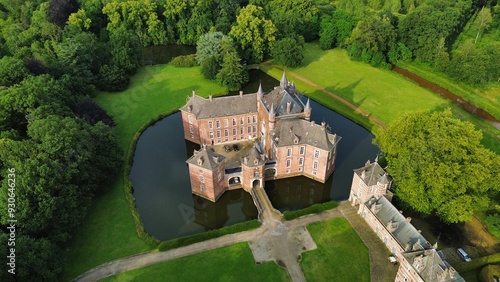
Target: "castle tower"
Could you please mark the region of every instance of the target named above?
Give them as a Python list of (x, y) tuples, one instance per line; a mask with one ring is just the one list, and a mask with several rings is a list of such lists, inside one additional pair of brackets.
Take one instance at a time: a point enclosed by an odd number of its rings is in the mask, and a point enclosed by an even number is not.
[(198, 151), (194, 151), (193, 156), (186, 161), (189, 167), (189, 171), (192, 193), (214, 202), (224, 193), (227, 187), (225, 180), (225, 166), (226, 161), (224, 156), (217, 154), (205, 146), (204, 146)]
[(310, 120), (312, 109), (310, 105), (310, 99), (308, 98), (307, 102), (304, 109), (305, 118), (307, 121), (311, 121)]
[(260, 153), (258, 148), (254, 145), (254, 147), (250, 149), (246, 156), (243, 157), (241, 161), (242, 167), (242, 185), (244, 189), (248, 192), (255, 186), (260, 186), (264, 187), (264, 171), (265, 167), (266, 159), (265, 155), (261, 152)]
[(285, 71), (284, 69), (282, 77), (280, 81), (280, 87), (283, 87), (281, 88), (286, 89), (288, 86), (288, 80), (287, 80)]
[(353, 178), (349, 200), (353, 206), (359, 204), (363, 204), (373, 197), (377, 198), (377, 199), (383, 196), (389, 199), (392, 199), (392, 193), (388, 190), (391, 186), (392, 180), (381, 166), (376, 162), (367, 161), (364, 167), (354, 170)]

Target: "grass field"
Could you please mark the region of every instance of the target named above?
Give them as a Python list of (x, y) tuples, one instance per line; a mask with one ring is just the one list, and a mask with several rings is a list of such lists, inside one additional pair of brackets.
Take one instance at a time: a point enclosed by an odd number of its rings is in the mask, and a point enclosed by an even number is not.
[[(307, 43), (304, 62), (302, 67), (289, 70), (307, 79), (344, 98), (386, 124), (405, 113), (420, 110), (441, 110), (447, 107), (451, 108), (456, 117), (472, 122), (477, 128), (483, 131), (483, 144), (500, 155), (500, 132), (491, 125), (467, 113), (449, 101), (419, 86), (396, 73), (389, 70), (374, 68), (367, 64), (350, 60), (345, 50), (337, 49), (324, 51), (320, 49), (318, 43)], [(289, 75), (288, 80), (294, 80), (299, 90), (324, 105), (359, 123), (377, 134), (377, 128), (364, 117), (338, 102), (327, 94), (308, 85)], [(277, 79), (281, 78), (282, 70), (277, 68), (263, 65), (263, 70)]]
[[(220, 94), (228, 92), (225, 88), (213, 82), (204, 79), (201, 75), (198, 68), (176, 68), (170, 65), (158, 65), (154, 66), (141, 68), (137, 74), (131, 79), (131, 84), (127, 90), (117, 93), (100, 93), (95, 99), (114, 119), (116, 123), (116, 131), (120, 142), (120, 146), (127, 156), (133, 136), (141, 127), (160, 115), (174, 111), (184, 104), (188, 95), (196, 88), (198, 95)], [(130, 209), (124, 194), (124, 172), (121, 172), (111, 190), (105, 195), (96, 198), (88, 214), (79, 231), (75, 236), (65, 256), (65, 265), (62, 280), (67, 281), (98, 265), (108, 261), (153, 249), (157, 245), (149, 245), (137, 236), (135, 223)]]
[(354, 230), (344, 218), (337, 218), (329, 221), (310, 224), (307, 228), (318, 247), (318, 249), (304, 253), (300, 264), (307, 281), (370, 281), (370, 270), (368, 250)]
[(258, 265), (255, 262), (248, 243), (243, 242), (237, 244), (165, 262), (127, 272), (101, 280), (99, 281), (207, 281), (289, 281), (286, 271), (273, 262), (269, 262)]

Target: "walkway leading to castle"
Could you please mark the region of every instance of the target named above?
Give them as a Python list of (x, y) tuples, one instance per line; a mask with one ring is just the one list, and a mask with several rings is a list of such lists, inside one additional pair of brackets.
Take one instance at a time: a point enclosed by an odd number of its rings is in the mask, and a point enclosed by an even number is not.
[[(356, 231), (368, 248), (370, 256), (370, 271), (371, 281), (378, 282), (393, 281), (398, 267), (391, 266), (387, 259), (388, 251), (383, 244), (363, 220), (356, 212), (355, 208), (351, 207), (349, 201), (344, 201), (338, 208), (318, 214), (310, 215), (289, 221), (278, 221), (273, 217), (257, 229), (228, 235), (183, 247), (163, 252), (153, 251), (112, 261), (98, 266), (77, 277), (74, 281), (96, 281), (106, 277), (158, 263), (230, 245), (240, 242), (249, 242), (256, 260), (264, 261), (278, 259), (277, 263), (286, 267), (292, 281), (306, 281), (298, 263), (300, 257), (296, 256), (303, 250), (296, 250), (303, 246), (310, 250), (316, 247), (305, 227), (311, 223), (329, 220), (338, 217), (345, 217)], [(271, 251), (265, 251), (267, 247)]]
[[(289, 70), (286, 70), (287, 75), (290, 75), (303, 82), (327, 94), (342, 103), (350, 108), (366, 117), (374, 123), (378, 125), (385, 130), (386, 125), (381, 121), (373, 116), (369, 113), (361, 109), (356, 105), (352, 103), (340, 96), (311, 81)], [(267, 62), (263, 62), (262, 64), (278, 69), (282, 69), (279, 67), (271, 64)]]

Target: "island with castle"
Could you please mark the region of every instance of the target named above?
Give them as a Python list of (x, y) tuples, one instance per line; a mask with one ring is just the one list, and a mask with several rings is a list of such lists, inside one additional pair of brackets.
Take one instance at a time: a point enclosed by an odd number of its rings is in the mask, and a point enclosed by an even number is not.
[[(305, 105), (293, 83), (289, 83), (284, 72), (279, 85), (268, 93), (264, 93), (261, 85), (256, 93), (232, 96), (203, 98), (193, 93), (181, 109), (184, 134), (185, 139), (201, 146), (187, 161), (192, 193), (214, 202), (227, 190), (242, 188), (251, 194), (255, 190), (262, 190), (266, 181), (298, 176), (304, 176), (323, 183), (331, 176), (334, 171), (338, 145), (341, 137), (331, 132), (330, 127), (324, 122), (317, 124), (311, 120), (311, 108), (309, 98)], [(390, 252), (389, 261), (399, 265), (394, 281), (434, 281), (438, 282), (465, 281), (460, 275), (447, 261), (443, 253), (437, 250), (437, 244), (431, 245), (411, 223), (411, 218), (405, 216), (391, 203), (392, 193), (389, 189), (392, 183), (392, 179), (376, 160), (373, 162), (367, 161), (363, 167), (354, 170), (349, 198), (349, 202)]]

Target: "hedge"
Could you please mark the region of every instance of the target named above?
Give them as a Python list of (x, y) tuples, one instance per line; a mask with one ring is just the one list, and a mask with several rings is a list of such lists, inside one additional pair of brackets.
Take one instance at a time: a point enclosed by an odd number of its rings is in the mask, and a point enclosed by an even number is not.
[(197, 63), (195, 54), (190, 54), (192, 55), (183, 55), (175, 57), (171, 60), (171, 64), (175, 66), (176, 67), (193, 67), (197, 65)]
[(484, 266), (491, 264), (500, 264), (500, 253), (496, 253), (498, 254), (495, 254), (475, 259), (469, 262), (462, 262), (456, 265), (455, 269), (459, 272), (468, 272), (475, 269), (478, 269)]
[(260, 222), (255, 219), (253, 220), (235, 224), (230, 226), (223, 227), (219, 229), (212, 230), (205, 232), (166, 241), (159, 244), (158, 249), (160, 251), (165, 251), (185, 246), (215, 238), (221, 237), (225, 235), (232, 234), (249, 230), (255, 229), (260, 227)]
[(291, 220), (309, 214), (314, 214), (318, 213), (338, 207), (338, 203), (335, 201), (330, 201), (323, 203), (319, 204), (315, 204), (309, 207), (300, 210), (292, 211), (285, 211), (283, 214), (285, 219), (287, 220)]

